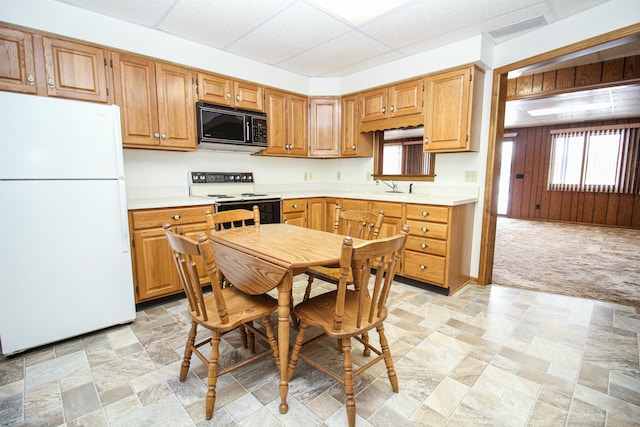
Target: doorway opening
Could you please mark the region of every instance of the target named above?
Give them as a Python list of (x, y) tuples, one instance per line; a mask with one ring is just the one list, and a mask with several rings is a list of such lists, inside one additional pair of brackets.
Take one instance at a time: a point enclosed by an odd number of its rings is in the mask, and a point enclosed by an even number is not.
[(504, 139), (501, 145), (501, 167), (498, 192), (498, 198), (497, 215), (508, 215), (509, 207), (510, 192), (511, 170), (513, 150), (513, 139)]

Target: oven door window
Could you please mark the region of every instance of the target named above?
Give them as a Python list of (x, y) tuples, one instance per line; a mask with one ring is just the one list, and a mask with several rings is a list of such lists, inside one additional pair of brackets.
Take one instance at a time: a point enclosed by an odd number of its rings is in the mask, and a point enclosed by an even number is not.
[(202, 140), (213, 142), (238, 142), (243, 143), (246, 141), (245, 128), (245, 116), (241, 114), (236, 114), (232, 112), (209, 111), (205, 109), (201, 110), (202, 136)]

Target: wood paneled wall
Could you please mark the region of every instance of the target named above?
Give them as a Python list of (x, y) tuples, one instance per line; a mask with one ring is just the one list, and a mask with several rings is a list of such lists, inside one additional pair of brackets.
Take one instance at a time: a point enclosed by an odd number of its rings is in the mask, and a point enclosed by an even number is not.
[(569, 222), (588, 223), (635, 228), (640, 229), (640, 195), (561, 191), (548, 191), (547, 186), (551, 140), (550, 130), (626, 123), (637, 123), (640, 118), (569, 124), (504, 130), (507, 133), (518, 133), (514, 139), (511, 172), (509, 205), (507, 215), (512, 218), (550, 220)]

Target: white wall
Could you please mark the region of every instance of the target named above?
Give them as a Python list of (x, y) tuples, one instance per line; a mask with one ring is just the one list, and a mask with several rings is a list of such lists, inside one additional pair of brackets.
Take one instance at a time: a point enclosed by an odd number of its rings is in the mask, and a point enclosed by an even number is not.
[[(579, 14), (495, 46), (481, 35), (342, 78), (310, 79), (152, 30), (82, 10), (69, 5), (48, 0), (3, 0), (0, 4), (0, 20), (175, 62), (309, 95), (339, 95), (468, 63), (477, 63), (486, 68), (480, 152), (476, 153), (442, 154), (437, 156), (435, 183), (420, 184), (428, 188), (454, 185), (469, 186), (463, 182), (465, 170), (478, 170), (479, 201), (483, 200), (483, 185), (485, 181), (493, 69), (623, 27), (640, 22), (640, 0), (613, 0)], [(250, 170), (256, 173), (256, 180), (262, 183), (307, 185), (311, 188), (316, 184), (337, 185), (370, 185), (365, 180), (367, 171), (372, 169), (372, 159), (351, 159), (329, 160), (266, 158), (238, 154), (201, 152), (191, 153), (158, 152), (143, 150), (125, 150), (126, 171), (128, 186), (185, 186), (187, 171), (199, 169), (216, 170)], [(478, 270), (483, 206), (481, 202), (476, 205), (471, 275), (476, 277)], [(304, 171), (312, 171), (313, 181), (305, 183), (302, 179)], [(343, 177), (339, 183), (335, 178), (338, 169)]]

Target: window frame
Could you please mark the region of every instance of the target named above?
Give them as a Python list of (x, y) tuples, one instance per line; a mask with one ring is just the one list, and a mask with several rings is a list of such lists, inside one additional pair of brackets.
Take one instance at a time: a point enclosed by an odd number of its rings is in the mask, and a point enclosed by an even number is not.
[[(384, 157), (383, 152), (385, 143), (382, 131), (376, 131), (374, 137), (374, 168), (373, 179), (400, 181), (415, 181), (432, 182), (435, 178), (435, 153), (421, 153), (429, 155), (428, 166), (429, 174), (382, 174)], [(415, 138), (397, 139), (391, 140), (388, 142), (395, 144), (410, 142), (415, 144), (402, 144), (405, 145), (416, 145), (419, 143), (422, 147), (422, 138), (416, 136)], [(403, 149), (403, 167), (405, 167), (406, 153)]]

